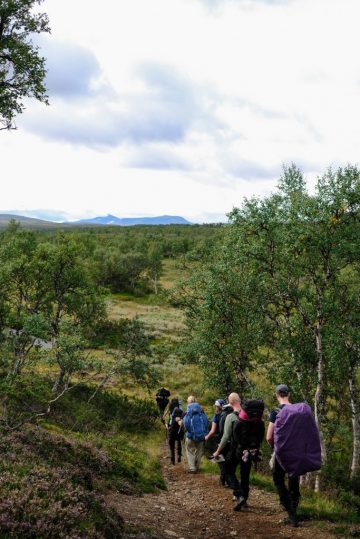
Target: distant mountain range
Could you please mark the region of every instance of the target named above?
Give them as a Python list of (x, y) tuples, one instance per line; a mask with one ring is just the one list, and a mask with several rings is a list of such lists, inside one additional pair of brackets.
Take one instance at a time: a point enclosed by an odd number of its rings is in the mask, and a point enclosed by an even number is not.
[(93, 225), (102, 226), (106, 225), (121, 226), (148, 225), (164, 225), (175, 224), (190, 225), (191, 223), (182, 217), (178, 216), (172, 216), (166, 215), (155, 217), (125, 218), (119, 218), (113, 215), (101, 216), (90, 219), (84, 219), (72, 222), (66, 222), (60, 223), (47, 220), (32, 218), (14, 214), (0, 214), (0, 228), (5, 227), (12, 220), (20, 222), (22, 226), (33, 228), (51, 228)]
[(155, 217), (124, 218), (120, 218), (110, 214), (106, 216), (101, 216), (90, 219), (83, 219), (70, 224), (84, 224), (107, 225), (127, 226), (140, 225), (157, 225), (180, 224), (192, 224), (182, 217), (178, 216), (174, 216), (166, 215)]

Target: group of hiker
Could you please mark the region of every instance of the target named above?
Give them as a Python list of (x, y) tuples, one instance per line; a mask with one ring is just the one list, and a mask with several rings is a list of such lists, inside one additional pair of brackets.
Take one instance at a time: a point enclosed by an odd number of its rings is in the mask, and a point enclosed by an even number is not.
[[(175, 465), (177, 452), (177, 463), (182, 461), (182, 442), (184, 438), (187, 459), (188, 473), (195, 474), (199, 472), (201, 459), (206, 451), (211, 454), (210, 458), (219, 466), (221, 486), (232, 489), (235, 512), (248, 507), (250, 475), (252, 464), (261, 461), (261, 445), (265, 436), (265, 424), (263, 418), (265, 406), (262, 399), (243, 399), (235, 392), (229, 394), (227, 400), (217, 399), (214, 404), (215, 410), (209, 430), (209, 420), (203, 408), (192, 395), (188, 397), (186, 411), (181, 400), (177, 398), (170, 399), (170, 392), (164, 388), (160, 388), (156, 396), (161, 418), (165, 424), (170, 451), (171, 464)], [(290, 399), (290, 390), (286, 384), (281, 384), (276, 387), (275, 393), (279, 406), (270, 412), (266, 440), (273, 451), (269, 464), (280, 501), (288, 515), (285, 520), (294, 527), (298, 527), (297, 509), (300, 498), (299, 477), (308, 472), (319, 470), (321, 466), (321, 454), (319, 433), (310, 406), (305, 403), (291, 404)], [(240, 467), (240, 481), (236, 475)], [(289, 481), (286, 485), (286, 475)]]

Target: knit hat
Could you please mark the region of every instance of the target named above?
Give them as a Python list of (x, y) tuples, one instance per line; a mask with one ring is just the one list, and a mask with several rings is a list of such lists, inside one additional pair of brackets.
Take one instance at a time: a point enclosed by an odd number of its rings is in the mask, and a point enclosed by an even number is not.
[(225, 405), (225, 401), (222, 399), (217, 399), (215, 402), (215, 406), (221, 407), (221, 408)]

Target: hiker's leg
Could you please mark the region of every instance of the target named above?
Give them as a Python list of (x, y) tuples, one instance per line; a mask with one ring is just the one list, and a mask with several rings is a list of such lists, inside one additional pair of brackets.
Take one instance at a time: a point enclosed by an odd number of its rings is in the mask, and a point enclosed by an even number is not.
[(178, 437), (177, 442), (177, 450), (178, 458), (178, 462), (181, 462), (182, 452), (182, 442), (181, 438)]
[(251, 463), (251, 459), (250, 459), (246, 462), (240, 460), (241, 479), (240, 484), (240, 488), (241, 496), (243, 496), (245, 500), (245, 502), (248, 498), (249, 494), (249, 483), (250, 479)]
[(196, 464), (196, 442), (188, 438), (186, 438), (185, 443), (186, 452), (189, 471), (195, 472), (197, 471)]
[(300, 497), (300, 486), (299, 488), (300, 478), (298, 477), (289, 478), (289, 480), (288, 482), (289, 486), (289, 492), (291, 507), (295, 512), (299, 503)]
[(175, 464), (175, 439), (174, 437), (170, 435), (169, 438), (169, 444), (171, 455), (171, 460), (172, 464)]
[(240, 485), (238, 480), (236, 476), (236, 469), (238, 464), (238, 460), (235, 458), (233, 458), (225, 462), (226, 478), (226, 482), (228, 483), (229, 487), (233, 489), (233, 495), (237, 497), (237, 499), (240, 495)]
[(277, 489), (280, 500), (280, 502), (287, 511), (291, 510), (290, 509), (290, 499), (289, 492), (285, 484), (285, 472), (276, 459), (275, 460), (275, 464), (273, 472), (273, 480), (275, 485)]
[(218, 463), (220, 471), (220, 481), (222, 485), (225, 485), (226, 483), (226, 468), (224, 460), (223, 462)]
[(196, 446), (196, 470), (199, 471), (201, 462), (201, 459), (204, 453), (205, 445), (205, 443), (200, 441), (201, 442), (195, 442)]

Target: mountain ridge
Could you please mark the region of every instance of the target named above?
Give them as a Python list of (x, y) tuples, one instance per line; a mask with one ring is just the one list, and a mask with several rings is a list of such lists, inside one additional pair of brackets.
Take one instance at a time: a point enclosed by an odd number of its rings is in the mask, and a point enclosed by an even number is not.
[(72, 222), (71, 224), (87, 224), (110, 225), (123, 226), (146, 225), (153, 225), (176, 224), (192, 224), (184, 218), (180, 216), (165, 215), (150, 217), (130, 217), (120, 218), (113, 215), (109, 214), (105, 216), (100, 216), (93, 218), (87, 219), (83, 219)]
[(53, 228), (90, 225), (97, 226), (123, 226), (146, 225), (158, 225), (179, 224), (188, 225), (193, 224), (180, 216), (165, 215), (154, 217), (150, 217), (120, 218), (110, 214), (106, 216), (99, 216), (94, 218), (71, 221), (58, 222), (15, 214), (0, 213), (0, 228), (6, 227), (12, 219), (13, 220), (26, 227), (37, 228)]

